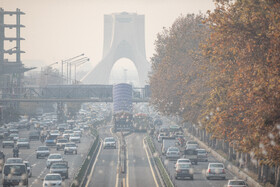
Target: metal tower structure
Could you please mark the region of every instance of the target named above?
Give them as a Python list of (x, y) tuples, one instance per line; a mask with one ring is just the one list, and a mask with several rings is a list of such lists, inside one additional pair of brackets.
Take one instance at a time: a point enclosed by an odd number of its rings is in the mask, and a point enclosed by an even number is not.
[[(21, 51), (21, 42), (25, 38), (21, 38), (20, 34), (21, 29), (25, 26), (20, 24), (20, 17), (26, 13), (21, 12), (20, 9), (16, 9), (16, 11), (4, 11), (4, 9), (0, 8), (0, 98), (19, 98), (21, 93), (22, 87), (22, 81), (23, 73), (33, 68), (25, 68), (21, 60), (21, 53), (24, 53), (24, 51)], [(5, 16), (16, 16), (16, 24), (5, 24)], [(6, 29), (16, 29), (16, 37), (6, 37), (5, 34)], [(5, 41), (15, 42), (15, 46), (10, 49), (5, 49)], [(11, 61), (9, 59), (5, 59), (5, 54), (12, 55), (16, 56), (15, 60)], [(10, 103), (8, 107), (12, 107), (16, 110), (18, 106), (18, 103)], [(3, 111), (2, 107), (0, 111)], [(4, 108), (6, 107), (8, 106), (4, 106)], [(1, 102), (0, 105), (1, 107)]]

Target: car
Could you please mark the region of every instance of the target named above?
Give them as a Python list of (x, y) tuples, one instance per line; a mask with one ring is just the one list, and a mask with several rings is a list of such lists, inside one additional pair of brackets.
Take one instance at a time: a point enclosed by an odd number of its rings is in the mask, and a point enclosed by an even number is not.
[(35, 140), (40, 140), (40, 132), (38, 131), (33, 131), (29, 133), (29, 139), (30, 141)]
[(195, 150), (198, 149), (198, 144), (186, 144), (186, 149), (191, 149)]
[(64, 149), (64, 154), (66, 154), (70, 153), (75, 154), (73, 153), (77, 154), (77, 145), (73, 142), (68, 142), (70, 143), (66, 143)]
[(191, 178), (189, 179), (193, 180), (194, 171), (192, 167), (191, 163), (178, 163), (175, 169), (175, 177), (174, 175), (175, 179), (183, 178), (181, 179), (187, 178)]
[(167, 150), (166, 155), (166, 159), (172, 160), (176, 160), (180, 158), (180, 152), (179, 148), (175, 147), (169, 147)]
[(180, 158), (180, 160), (179, 158), (174, 166), (175, 169), (176, 167), (179, 163), (190, 163), (191, 165), (191, 161), (188, 159), (184, 158)]
[(104, 149), (108, 148), (112, 148), (116, 149), (116, 141), (114, 137), (106, 137), (104, 140), (103, 147), (104, 145)]
[(193, 164), (197, 165), (198, 161), (198, 154), (196, 149), (187, 149), (185, 150), (184, 151), (184, 158), (186, 158), (190, 160), (192, 164)]
[(26, 165), (27, 173), (29, 178), (32, 177), (32, 168), (29, 162), (28, 161), (24, 161), (22, 162)]
[(57, 142), (56, 138), (57, 140), (57, 135), (48, 135), (45, 141), (45, 145), (48, 146), (56, 146), (56, 140)]
[(196, 144), (198, 147), (198, 145), (197, 141), (191, 140), (190, 140), (186, 142), (186, 145), (192, 144)]
[(12, 137), (8, 137), (4, 139), (2, 143), (2, 148), (8, 147), (12, 147), (13, 149), (14, 145), (14, 138)]
[(18, 133), (13, 133), (8, 136), (11, 137), (12, 137), (15, 143), (19, 138), (19, 137)]
[(47, 157), (50, 155), (50, 151), (48, 147), (46, 146), (39, 146), (36, 151), (36, 157), (37, 159), (41, 157), (41, 158), (44, 157), (42, 158)]
[(5, 162), (5, 156), (4, 152), (0, 151), (0, 174), (2, 171), (2, 169)]
[(229, 180), (227, 186), (228, 187), (248, 187), (248, 184), (243, 180)]
[(63, 161), (61, 162), (57, 162), (52, 164), (50, 168), (50, 173), (58, 173), (60, 174), (62, 178), (68, 179), (68, 163), (67, 161)]
[(57, 149), (56, 147), (57, 150), (64, 149), (65, 145), (65, 144), (69, 142), (68, 139), (64, 138), (60, 138), (58, 139), (57, 140), (57, 144), (56, 142)]
[(30, 144), (28, 139), (26, 138), (19, 138), (17, 142), (18, 149), (19, 148), (21, 148), (26, 147), (24, 148), (30, 149)]
[(72, 135), (70, 135), (69, 140), (70, 142), (74, 142), (79, 143), (81, 142), (80, 137), (80, 136), (76, 134), (77, 135), (74, 134)]
[(206, 171), (206, 177), (208, 180), (212, 178), (217, 178), (226, 179), (226, 177), (225, 168), (223, 163), (210, 163), (209, 162), (208, 167)]
[(50, 168), (51, 165), (56, 162), (60, 162), (63, 161), (63, 158), (61, 154), (53, 153), (55, 154), (50, 154), (48, 157), (47, 161), (46, 162), (46, 167), (49, 168)]
[(207, 162), (208, 160), (208, 154), (206, 150), (204, 149), (196, 149), (197, 153), (197, 157), (198, 161), (203, 161)]
[(43, 181), (43, 187), (50, 186), (54, 187), (61, 186), (62, 184), (62, 178), (60, 174), (54, 173), (50, 173), (46, 175)]
[(162, 142), (163, 137), (167, 137), (166, 136), (164, 133), (159, 133), (158, 138), (157, 136), (157, 141), (160, 142)]
[(20, 163), (23, 163), (23, 159), (21, 158), (9, 158), (6, 160), (6, 164)]
[(28, 179), (26, 165), (23, 163), (5, 163), (2, 174), (2, 182), (3, 186), (16, 186), (14, 185), (24, 186), (22, 185), (28, 186)]

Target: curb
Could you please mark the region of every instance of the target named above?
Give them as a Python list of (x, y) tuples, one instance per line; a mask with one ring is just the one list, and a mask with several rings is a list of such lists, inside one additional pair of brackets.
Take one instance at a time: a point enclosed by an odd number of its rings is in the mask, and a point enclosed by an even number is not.
[(245, 180), (248, 184), (249, 186), (258, 187), (263, 187), (262, 185), (257, 182), (252, 178), (246, 174), (246, 173), (242, 171), (237, 167), (232, 164), (232, 163), (227, 160), (214, 150), (208, 146), (203, 142), (196, 137), (191, 134), (186, 130), (184, 132), (189, 136), (193, 138), (194, 140), (198, 142), (199, 145), (208, 151), (210, 151), (215, 158), (221, 162), (225, 164), (226, 168), (233, 173), (239, 178)]
[(156, 176), (157, 180), (157, 181), (160, 185), (161, 186), (165, 186), (164, 182), (161, 175), (160, 174), (159, 170), (155, 162), (154, 157), (147, 142), (146, 137), (144, 139), (145, 145), (148, 151), (149, 157), (148, 159), (152, 162), (153, 170), (155, 171), (157, 178)]

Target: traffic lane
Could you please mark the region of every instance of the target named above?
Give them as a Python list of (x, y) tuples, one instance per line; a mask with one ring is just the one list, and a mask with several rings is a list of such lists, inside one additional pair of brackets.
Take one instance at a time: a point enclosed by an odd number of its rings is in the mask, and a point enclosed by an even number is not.
[[(31, 141), (30, 144), (30, 149), (21, 148), (19, 153), (19, 157), (25, 160), (29, 161), (32, 167), (32, 173), (33, 177), (29, 178), (29, 182), (30, 186), (35, 186), (42, 185), (42, 180), (49, 171), (50, 170), (46, 168), (46, 158), (44, 159), (37, 159), (36, 156), (36, 151), (37, 147), (44, 145), (44, 144), (39, 141)], [(88, 135), (83, 134), (80, 144), (76, 144), (78, 145), (78, 154), (76, 155), (64, 155), (65, 160), (68, 161), (69, 167), (69, 179), (65, 179), (65, 186), (69, 186), (71, 182), (72, 182), (74, 178), (76, 173), (80, 167), (83, 161), (86, 157), (89, 149), (93, 141), (93, 137)], [(6, 158), (9, 158), (13, 156), (12, 152), (12, 148), (3, 148), (4, 152), (6, 156)], [(63, 151), (58, 151), (57, 152), (56, 147), (50, 147), (50, 152), (53, 153), (61, 153), (63, 156)], [(19, 136), (24, 137), (23, 135), (25, 135), (29, 133), (27, 132), (22, 132)]]
[(147, 186), (151, 187), (156, 185), (148, 160), (146, 152), (144, 146), (144, 142), (143, 140), (145, 136), (145, 134), (134, 134), (134, 133), (125, 138), (127, 139), (126, 140), (128, 160), (127, 176), (128, 186), (137, 187)]
[(184, 180), (181, 180), (175, 179), (174, 175), (175, 173), (175, 168), (174, 168), (176, 161), (169, 161), (166, 159), (165, 158), (164, 163), (167, 167), (168, 172), (169, 172), (172, 179), (177, 184), (175, 185), (179, 187), (182, 186), (186, 186), (186, 184), (191, 187), (209, 187), (207, 186), (214, 187), (223, 187), (227, 184), (227, 180), (230, 179), (234, 178), (233, 177), (227, 170), (226, 173), (226, 180), (217, 179), (215, 180), (207, 180), (205, 176), (205, 173), (208, 166), (208, 163), (211, 162), (217, 162), (217, 160), (212, 156), (208, 156), (209, 162), (200, 162), (199, 161), (197, 165), (193, 165), (194, 173), (194, 179), (192, 180), (188, 179)]
[[(89, 136), (83, 136), (81, 139), (81, 143), (76, 145), (78, 145), (78, 152), (76, 156), (76, 154), (70, 155), (69, 154), (65, 155), (63, 154), (63, 150), (56, 151), (56, 147), (51, 147), (50, 151), (51, 155), (53, 153), (59, 153), (63, 156), (64, 160), (68, 162), (69, 170), (68, 169), (69, 178), (64, 180), (63, 182), (63, 186), (70, 186), (73, 181), (76, 174), (81, 166), (87, 155), (89, 149), (93, 142), (93, 137)], [(31, 160), (35, 161), (35, 165), (32, 169), (38, 174), (32, 178), (31, 177), (30, 183), (30, 187), (33, 186), (41, 186), (44, 178), (46, 174), (50, 172), (50, 171), (46, 166), (46, 162), (47, 158), (43, 159), (37, 159), (35, 153)]]
[[(90, 187), (102, 187), (102, 186), (106, 187), (111, 186), (115, 186), (116, 184), (117, 173), (119, 152), (119, 142), (117, 145), (117, 149), (104, 149), (102, 144), (100, 155), (97, 158), (96, 163), (93, 169), (93, 172), (91, 176), (90, 181), (88, 185)], [(118, 138), (111, 133), (111, 127), (113, 126), (108, 125), (102, 127), (98, 129), (101, 139), (104, 140), (104, 138), (113, 136), (116, 138)]]
[(232, 173), (227, 170), (226, 171), (226, 180), (207, 180), (205, 176), (205, 173), (208, 167), (208, 163), (211, 162), (218, 162), (214, 156), (213, 158), (212, 153), (208, 154), (208, 162), (198, 162), (198, 165), (193, 165), (194, 169), (194, 180), (178, 180), (174, 178), (175, 170), (174, 166), (176, 162), (177, 161), (170, 161), (164, 158), (166, 157), (161, 155), (161, 145), (163, 144), (156, 141), (158, 140), (154, 139), (155, 145), (157, 150), (160, 154), (167, 169), (167, 171), (172, 179), (176, 184), (176, 186), (181, 187), (179, 186), (184, 186), (187, 184), (191, 187), (191, 186), (196, 187), (223, 187), (227, 184), (227, 180), (235, 178), (235, 177)]

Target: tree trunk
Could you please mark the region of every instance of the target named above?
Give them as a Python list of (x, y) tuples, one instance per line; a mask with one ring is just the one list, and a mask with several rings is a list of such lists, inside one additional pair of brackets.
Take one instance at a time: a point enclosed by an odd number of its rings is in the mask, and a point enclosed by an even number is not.
[(275, 176), (275, 187), (280, 187), (280, 166), (278, 165), (275, 171), (276, 171)]
[(230, 146), (228, 150), (228, 160), (231, 161), (232, 161), (233, 155), (233, 147)]

